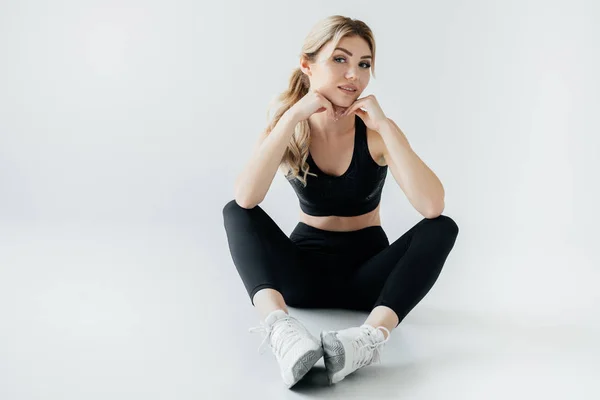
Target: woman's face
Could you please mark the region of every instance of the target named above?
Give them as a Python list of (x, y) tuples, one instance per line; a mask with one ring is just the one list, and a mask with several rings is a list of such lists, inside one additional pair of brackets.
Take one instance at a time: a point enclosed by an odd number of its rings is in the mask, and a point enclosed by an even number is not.
[[(334, 50), (332, 41), (325, 45), (319, 53), (315, 63), (301, 63), (302, 70), (309, 76), (311, 90), (316, 90), (334, 104), (340, 107), (349, 107), (357, 99), (367, 86), (370, 80), (372, 55), (367, 42), (359, 36), (346, 36), (340, 40)], [(355, 91), (347, 91), (339, 87), (354, 86)]]

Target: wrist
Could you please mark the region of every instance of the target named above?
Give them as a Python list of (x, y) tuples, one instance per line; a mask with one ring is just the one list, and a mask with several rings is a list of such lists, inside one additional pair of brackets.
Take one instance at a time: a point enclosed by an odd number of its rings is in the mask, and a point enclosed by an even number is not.
[(294, 109), (292, 107), (285, 112), (284, 113), (281, 118), (294, 125), (294, 126), (301, 121)]
[(387, 119), (380, 121), (381, 122), (377, 123), (377, 127), (376, 131), (381, 134), (382, 129), (383, 130), (385, 131), (386, 130), (393, 129), (393, 128), (389, 120), (389, 119), (385, 118)]

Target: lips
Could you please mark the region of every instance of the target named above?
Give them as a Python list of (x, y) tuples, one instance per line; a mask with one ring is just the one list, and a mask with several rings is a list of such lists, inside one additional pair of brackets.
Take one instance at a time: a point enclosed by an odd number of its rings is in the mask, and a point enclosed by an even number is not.
[(343, 90), (347, 90), (349, 92), (356, 92), (357, 88), (356, 86), (349, 84), (345, 84), (347, 85), (341, 85), (337, 87)]

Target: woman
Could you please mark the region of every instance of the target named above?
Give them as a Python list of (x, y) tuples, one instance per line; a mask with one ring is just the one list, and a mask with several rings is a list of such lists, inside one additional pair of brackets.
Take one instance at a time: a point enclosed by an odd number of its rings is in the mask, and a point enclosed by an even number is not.
[[(444, 189), (437, 177), (412, 150), (404, 134), (392, 120), (386, 117), (374, 96), (359, 97), (368, 85), (375, 60), (375, 43), (372, 31), (364, 22), (341, 16), (332, 16), (318, 23), (306, 38), (299, 66), (291, 77), (288, 89), (279, 97), (280, 103), (265, 131), (260, 136), (251, 159), (236, 181), (235, 196), (223, 209), (224, 223), (232, 258), (253, 305), (261, 316), (262, 326), (254, 329), (266, 333), (263, 343), (269, 342), (278, 362), (285, 385), (292, 388), (323, 355), (330, 384), (338, 382), (354, 371), (379, 360), (381, 347), (389, 338), (390, 333), (429, 291), (436, 280), (456, 240), (459, 228), (450, 217), (441, 214), (444, 207)], [(380, 221), (380, 199), (388, 168), (410, 202), (425, 217), (390, 245)], [(319, 341), (295, 318), (289, 315), (287, 305), (302, 308), (341, 308), (371, 312), (363, 325), (338, 331), (321, 332)], [(266, 194), (279, 167), (299, 197), (300, 213), (298, 223), (289, 238), (259, 205)]]

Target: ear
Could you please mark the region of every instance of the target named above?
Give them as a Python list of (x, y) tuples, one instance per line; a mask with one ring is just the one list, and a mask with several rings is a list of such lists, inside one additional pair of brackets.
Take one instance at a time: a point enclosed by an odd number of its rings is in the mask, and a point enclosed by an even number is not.
[(311, 66), (307, 59), (305, 57), (301, 56), (300, 59), (300, 68), (305, 75), (311, 76)]

